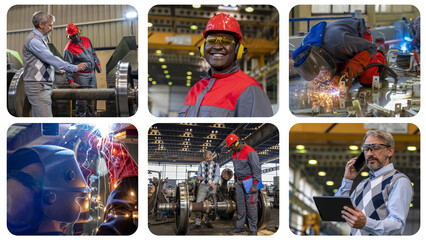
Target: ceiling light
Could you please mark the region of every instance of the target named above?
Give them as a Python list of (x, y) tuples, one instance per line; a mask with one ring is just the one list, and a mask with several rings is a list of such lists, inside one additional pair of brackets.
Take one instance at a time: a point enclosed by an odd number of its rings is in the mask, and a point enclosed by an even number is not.
[(254, 11), (254, 8), (252, 7), (246, 7), (245, 10), (246, 12), (250, 13)]
[(350, 145), (349, 148), (351, 151), (356, 151), (360, 148), (358, 146), (354, 145)]
[(192, 73), (193, 72), (189, 71), (188, 70), (187, 75), (192, 75)]
[(162, 50), (157, 50), (154, 52), (158, 55), (161, 55), (162, 54)]
[(164, 70), (164, 74), (168, 74), (170, 72), (168, 70)]
[(163, 69), (167, 69), (167, 65), (162, 65), (161, 68)]
[(192, 52), (189, 52), (190, 57), (191, 56), (194, 56), (195, 54), (195, 53), (191, 51)]
[(165, 75), (165, 78), (169, 79), (170, 77), (170, 75)]
[(191, 83), (188, 83), (187, 81), (186, 86), (190, 87), (188, 86), (191, 86)]
[(199, 4), (193, 4), (192, 7), (195, 8), (201, 8), (201, 5)]
[(156, 85), (156, 81), (152, 81), (152, 84), (155, 85)]
[(332, 181), (326, 181), (326, 185), (329, 186), (333, 186), (334, 184), (334, 182)]
[(136, 16), (138, 16), (136, 11), (130, 11), (125, 13), (125, 18), (128, 20), (132, 20), (136, 18), (138, 17)]
[(326, 176), (326, 172), (324, 171), (319, 171), (318, 174), (320, 176)]
[(333, 189), (333, 193), (336, 193), (338, 190), (339, 189)]
[(159, 58), (159, 62), (165, 62), (165, 59), (163, 58)]
[(407, 150), (410, 151), (416, 151), (417, 150), (416, 146), (407, 146)]
[(153, 27), (153, 24), (150, 22), (148, 22), (148, 26), (149, 28)]
[(316, 165), (317, 164), (317, 160), (312, 159), (308, 161), (308, 164), (312, 165)]
[(187, 76), (187, 79), (190, 80), (193, 78), (191, 76)]
[(410, 203), (410, 208), (414, 207), (413, 206), (413, 203)]
[(304, 150), (305, 148), (305, 146), (303, 145), (297, 145), (296, 148), (298, 150)]
[(150, 81), (154, 80), (150, 77), (150, 78), (147, 79)]
[(170, 86), (173, 84), (170, 80), (168, 83), (169, 87)]
[(369, 173), (364, 171), (363, 172), (362, 171), (360, 175), (363, 177), (368, 177), (369, 175)]
[(198, 28), (198, 26), (196, 25), (192, 25), (191, 24), (190, 29), (195, 30), (199, 29)]

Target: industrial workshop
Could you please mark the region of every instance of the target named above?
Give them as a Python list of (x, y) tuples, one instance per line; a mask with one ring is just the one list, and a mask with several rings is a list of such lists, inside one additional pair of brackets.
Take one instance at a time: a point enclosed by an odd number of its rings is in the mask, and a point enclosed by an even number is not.
[(279, 131), (273, 124), (245, 123), (164, 123), (152, 125), (148, 135), (148, 226), (150, 231), (156, 235), (272, 235), (278, 230), (279, 224)]
[(80, 123), (18, 123), (10, 126), (7, 130), (7, 199), (7, 228), (12, 235), (78, 235), (132, 235), (138, 227), (138, 131), (132, 124), (112, 123), (84, 124)]
[[(278, 83), (279, 55), (279, 14), (277, 9), (271, 5), (197, 5), (158, 5), (151, 8), (148, 13), (148, 106), (151, 113), (158, 117), (231, 117), (272, 116), (278, 111), (279, 99)], [(199, 111), (192, 114), (192, 109), (198, 109), (195, 99), (200, 103)], [(214, 34), (229, 34), (226, 38)], [(243, 109), (254, 109), (248, 113)], [(197, 91), (208, 90), (205, 94)], [(208, 86), (207, 82), (213, 85)], [(214, 52), (210, 53), (211, 48)]]
[[(289, 131), (289, 208), (290, 230), (296, 235), (413, 235), (417, 233), (420, 227), (420, 130), (416, 125), (408, 123), (305, 123), (294, 125)], [(354, 218), (358, 213), (359, 219)]]
[(349, 5), (298, 5), (292, 8), (289, 15), (289, 107), (291, 112), (298, 117), (412, 117), (420, 111), (420, 11), (413, 5)]
[(134, 115), (138, 107), (138, 18), (136, 9), (128, 5), (15, 5), (9, 9), (7, 16), (7, 106), (10, 114), (19, 117), (125, 117)]

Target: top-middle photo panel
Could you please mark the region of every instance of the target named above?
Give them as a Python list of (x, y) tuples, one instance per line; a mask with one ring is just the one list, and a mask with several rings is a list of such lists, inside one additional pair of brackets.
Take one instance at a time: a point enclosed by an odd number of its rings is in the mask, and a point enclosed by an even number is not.
[(279, 14), (276, 8), (270, 5), (158, 5), (151, 8), (148, 15), (148, 93), (149, 97), (148, 102), (149, 109), (152, 115), (159, 117), (272, 117), (279, 109)]
[(289, 107), (292, 114), (298, 117), (312, 116), (317, 117), (412, 117), (420, 111), (420, 11), (412, 5), (297, 5), (291, 9), (289, 16)]

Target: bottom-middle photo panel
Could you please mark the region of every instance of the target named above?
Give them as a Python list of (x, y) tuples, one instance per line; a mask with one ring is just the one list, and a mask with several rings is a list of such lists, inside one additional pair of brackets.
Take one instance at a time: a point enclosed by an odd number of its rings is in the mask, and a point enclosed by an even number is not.
[(148, 226), (151, 232), (156, 235), (273, 235), (279, 228), (279, 132), (276, 126), (266, 123), (163, 123), (151, 126), (148, 135)]

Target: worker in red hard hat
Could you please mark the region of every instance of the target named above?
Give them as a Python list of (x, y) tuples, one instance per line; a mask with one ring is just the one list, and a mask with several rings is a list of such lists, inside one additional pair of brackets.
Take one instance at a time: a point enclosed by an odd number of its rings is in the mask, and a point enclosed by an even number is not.
[(271, 104), (265, 92), (255, 79), (252, 78), (239, 69), (237, 62), (240, 59), (246, 54), (247, 50), (242, 43), (243, 37), (238, 23), (236, 19), (224, 13), (220, 13), (209, 20), (203, 33), (205, 41), (199, 48), (200, 57), (204, 57), (211, 67), (203, 78), (193, 86), (187, 95), (185, 103), (179, 112), (179, 117), (268, 117), (273, 115)]
[[(70, 39), (64, 50), (64, 60), (72, 64), (85, 63), (87, 64), (87, 68), (82, 72), (73, 72), (67, 73), (67, 79), (70, 84), (70, 87), (75, 88), (80, 87), (80, 85), (85, 88), (96, 88), (97, 84), (95, 70), (99, 73), (101, 72), (101, 66), (92, 44), (89, 38), (82, 36), (79, 28), (73, 24), (67, 24), (66, 30), (67, 38)], [(88, 116), (95, 117), (97, 114), (96, 105), (96, 101), (80, 100), (76, 100), (76, 108), (75, 115), (78, 117), (84, 117)]]
[(234, 179), (236, 183), (237, 216), (236, 228), (229, 231), (230, 234), (244, 233), (246, 221), (249, 228), (249, 235), (257, 235), (257, 227), (258, 217), (257, 204), (259, 196), (258, 189), (261, 188), (261, 166), (257, 152), (243, 141), (235, 134), (229, 134), (226, 138), (226, 146), (230, 148), (233, 152)]

